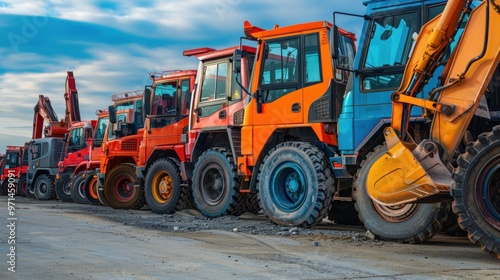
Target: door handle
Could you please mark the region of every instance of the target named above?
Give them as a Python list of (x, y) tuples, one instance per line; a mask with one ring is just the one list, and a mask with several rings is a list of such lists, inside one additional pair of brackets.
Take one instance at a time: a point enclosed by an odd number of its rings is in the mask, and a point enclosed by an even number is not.
[(300, 103), (294, 103), (292, 106), (292, 112), (296, 113), (300, 112), (301, 108)]

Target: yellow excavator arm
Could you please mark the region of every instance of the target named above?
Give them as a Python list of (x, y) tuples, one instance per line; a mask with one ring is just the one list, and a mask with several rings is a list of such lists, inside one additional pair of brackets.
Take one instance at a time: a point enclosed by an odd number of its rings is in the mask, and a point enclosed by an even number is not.
[[(500, 19), (499, 7), (494, 0), (484, 1), (471, 11), (468, 17), (467, 24), (451, 56), (448, 60), (443, 75), (445, 83), (425, 100), (415, 97), (422, 89), (428, 77), (432, 75), (450, 44), (464, 14), (469, 8), (470, 1), (464, 0), (448, 1), (443, 13), (423, 27), (419, 35), (413, 52), (405, 71), (401, 86), (392, 96), (393, 105), (392, 124), (383, 131), (387, 147), (387, 153), (376, 160), (369, 170), (367, 180), (367, 190), (370, 197), (381, 204), (390, 205), (412, 202), (428, 202), (450, 197), (450, 190), (454, 184), (450, 162), (462, 139), (499, 61), (500, 36), (498, 34)], [(410, 110), (412, 106), (421, 106), (432, 118), (430, 137), (417, 144), (407, 134)]]

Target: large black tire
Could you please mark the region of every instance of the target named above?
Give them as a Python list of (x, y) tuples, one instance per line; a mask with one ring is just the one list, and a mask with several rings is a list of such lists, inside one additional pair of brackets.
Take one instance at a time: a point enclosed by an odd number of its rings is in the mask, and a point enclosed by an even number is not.
[(379, 145), (372, 153), (368, 154), (366, 159), (362, 163), (360, 168), (353, 183), (355, 189), (354, 196), (356, 202), (355, 206), (361, 220), (365, 228), (381, 239), (389, 241), (395, 241), (403, 243), (421, 243), (430, 239), (441, 229), (441, 225), (447, 220), (450, 207), (450, 202), (418, 204), (404, 204), (393, 206), (385, 206), (375, 202), (369, 197), (366, 187), (366, 181), (369, 169), (377, 159), (386, 153), (387, 149), (385, 145)]
[(32, 184), (26, 184), (27, 197), (28, 196), (30, 198), (36, 199), (35, 190), (35, 182), (32, 182)]
[(144, 189), (143, 185), (138, 188), (134, 187), (134, 183), (137, 178), (134, 167), (129, 164), (122, 164), (117, 166), (116, 166), (107, 174), (106, 174), (104, 190), (104, 195), (110, 207), (117, 209), (141, 209), (145, 204)]
[(458, 215), (458, 222), (461, 227), (468, 232), (468, 237), (474, 244), (478, 243), (484, 251), (496, 254), (500, 259), (500, 126), (496, 126), (491, 132), (481, 134), (473, 144), (467, 147), (466, 152), (460, 156), (457, 162), (459, 167), (455, 169), (454, 176), (456, 184), (451, 193), (454, 198), (453, 207), (454, 212)]
[(256, 190), (256, 192), (245, 193), (244, 195), (245, 195), (244, 199), (245, 199), (244, 207), (241, 211), (241, 213), (246, 213), (258, 214), (262, 211), (261, 204), (259, 198), (259, 194)]
[(333, 200), (331, 203), (331, 207), (328, 213), (328, 219), (336, 224), (343, 225), (364, 225), (359, 218), (358, 212), (356, 210), (354, 201), (343, 201)]
[(66, 172), (61, 174), (60, 178), (56, 181), (56, 195), (59, 200), (63, 202), (73, 202), (73, 200), (71, 196), (72, 193), (71, 188), (71, 176), (72, 172)]
[[(105, 196), (105, 191), (104, 193), (105, 186), (105, 185), (106, 184), (102, 183), (101, 187), (99, 183), (100, 179), (97, 179), (96, 186), (97, 196), (100, 203), (105, 206), (111, 207)], [(105, 182), (105, 177), (104, 180)]]
[(85, 196), (88, 202), (93, 205), (98, 205), (102, 204), (99, 198), (97, 188), (97, 179), (95, 175), (95, 171), (91, 171), (86, 174), (85, 179), (85, 186), (84, 188), (85, 192)]
[(56, 198), (55, 189), (54, 183), (52, 177), (45, 174), (40, 174), (35, 181), (34, 185), (34, 189), (35, 197), (39, 200), (51, 200)]
[(274, 222), (279, 225), (311, 227), (319, 223), (325, 218), (335, 190), (333, 174), (325, 154), (316, 147), (308, 143), (300, 142), (286, 142), (278, 145), (269, 152), (260, 168), (257, 186), (260, 196), (260, 201), (265, 214)]
[(204, 152), (196, 162), (193, 174), (193, 181), (192, 188), (193, 198), (197, 208), (203, 215), (209, 218), (213, 218), (229, 214), (239, 215), (239, 209), (245, 208), (240, 204), (245, 203), (242, 193), (239, 192), (240, 182), (240, 178), (237, 174), (236, 167), (232, 155), (225, 149), (213, 149)]
[(189, 199), (189, 189), (181, 186), (181, 179), (178, 165), (170, 159), (164, 158), (154, 162), (149, 169), (145, 181), (145, 196), (147, 204), (153, 212), (160, 214), (173, 213), (173, 212), (187, 208), (189, 201), (184, 201), (185, 199)]
[(2, 183), (0, 187), (0, 195), (4, 196), (8, 194), (8, 178), (6, 178)]
[(71, 196), (74, 202), (81, 204), (88, 204), (89, 202), (86, 197), (85, 188), (85, 179), (84, 175), (86, 174), (86, 171), (81, 171), (83, 172), (80, 172), (72, 179), (71, 184)]
[(25, 197), (29, 196), (28, 195), (27, 186), (26, 175), (22, 175), (17, 184), (17, 195)]

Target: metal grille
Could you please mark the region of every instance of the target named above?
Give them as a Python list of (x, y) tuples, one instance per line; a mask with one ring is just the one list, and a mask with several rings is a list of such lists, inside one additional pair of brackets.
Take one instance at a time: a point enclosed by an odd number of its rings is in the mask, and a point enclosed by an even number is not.
[(234, 114), (234, 123), (235, 125), (239, 124), (243, 124), (244, 113), (244, 109), (242, 109), (238, 111)]
[(328, 98), (323, 98), (314, 102), (314, 120), (321, 120), (328, 119), (329, 117), (329, 102)]
[(137, 150), (137, 143), (136, 139), (127, 139), (122, 142), (121, 149), (123, 151), (133, 151)]

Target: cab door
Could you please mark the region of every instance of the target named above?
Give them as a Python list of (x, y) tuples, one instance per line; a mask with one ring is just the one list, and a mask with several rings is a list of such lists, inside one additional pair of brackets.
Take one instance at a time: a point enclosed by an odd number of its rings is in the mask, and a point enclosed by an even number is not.
[(263, 49), (260, 59), (261, 60), (259, 73), (258, 87), (254, 95), (256, 110), (253, 114), (253, 124), (257, 126), (264, 125), (297, 124), (303, 122), (303, 101), (302, 78), (301, 64), (303, 63), (301, 57), (302, 53), (301, 49), (301, 36), (294, 36), (290, 37), (268, 40), (262, 44)]

